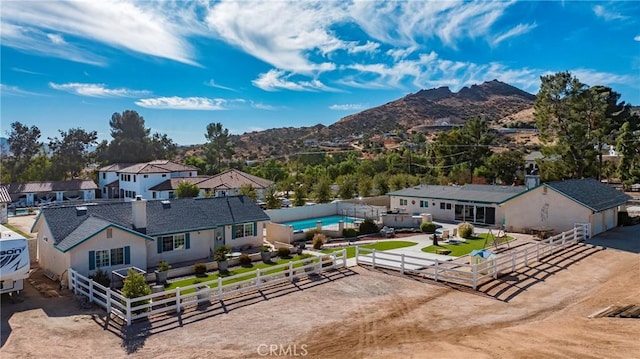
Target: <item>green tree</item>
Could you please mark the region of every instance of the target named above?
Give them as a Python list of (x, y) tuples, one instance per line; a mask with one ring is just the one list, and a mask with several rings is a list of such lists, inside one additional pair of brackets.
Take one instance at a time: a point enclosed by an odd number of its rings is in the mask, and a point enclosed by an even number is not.
[(633, 122), (627, 121), (622, 125), (620, 133), (616, 140), (616, 148), (620, 157), (618, 167), (618, 176), (625, 186), (640, 182), (640, 136), (634, 133), (637, 129)]
[(330, 202), (332, 197), (331, 183), (328, 177), (323, 177), (318, 180), (314, 187), (315, 200), (319, 203), (326, 203)]
[(523, 154), (520, 151), (512, 150), (497, 153), (493, 153), (486, 161), (486, 168), (489, 170), (486, 176), (491, 181), (498, 180), (503, 184), (513, 184), (518, 180), (517, 172), (523, 170), (525, 163)]
[(154, 159), (150, 143), (150, 129), (145, 127), (145, 123), (144, 118), (135, 111), (130, 110), (126, 110), (121, 113), (114, 113), (111, 118), (109, 124), (111, 128), (111, 135), (112, 139), (106, 148), (107, 152), (105, 156), (101, 154), (101, 158), (105, 158), (108, 163), (122, 162), (127, 163), (132, 163), (147, 162)]
[(389, 186), (389, 179), (387, 175), (379, 173), (374, 176), (374, 185), (377, 191), (377, 195), (385, 195), (390, 191)]
[(349, 199), (353, 198), (356, 190), (356, 178), (352, 175), (342, 175), (337, 179), (337, 183), (339, 187), (338, 196), (343, 199)]
[(239, 190), (239, 191), (241, 195), (245, 195), (255, 202), (257, 199), (258, 195), (256, 189), (251, 185), (253, 184), (242, 184)]
[(205, 136), (207, 142), (205, 145), (205, 155), (208, 167), (208, 174), (214, 174), (220, 172), (223, 160), (227, 160), (231, 158), (234, 153), (232, 144), (230, 139), (229, 130), (224, 128), (221, 123), (211, 123), (207, 125)]
[(42, 144), (38, 141), (41, 135), (41, 132), (38, 127), (34, 126), (29, 127), (19, 122), (15, 122), (10, 125), (11, 129), (8, 134), (8, 143), (11, 156), (7, 161), (10, 169), (10, 182), (16, 182), (18, 178), (27, 167), (34, 156), (38, 154)]
[(470, 182), (473, 183), (473, 174), (476, 168), (482, 165), (491, 154), (491, 150), (489, 146), (493, 145), (496, 137), (494, 133), (490, 131), (486, 122), (486, 121), (479, 118), (472, 118), (465, 123), (461, 130), (461, 134), (462, 144), (467, 146), (463, 148), (464, 152), (464, 160), (466, 160), (470, 173)]
[(49, 148), (52, 154), (52, 179), (60, 180), (79, 177), (82, 171), (88, 163), (93, 162), (93, 154), (89, 152), (89, 148), (97, 143), (97, 131), (88, 132), (79, 128), (74, 128), (67, 131), (59, 130), (60, 138), (49, 138)]
[(150, 145), (153, 159), (166, 159), (170, 160), (174, 158), (177, 154), (177, 144), (165, 134), (154, 133), (150, 140)]
[(358, 195), (361, 197), (366, 197), (370, 196), (373, 188), (373, 181), (371, 177), (360, 176), (358, 180), (357, 186), (358, 190)]
[(301, 206), (305, 205), (305, 204), (307, 193), (304, 186), (300, 185), (294, 187), (294, 198), (293, 205), (296, 206)]
[(175, 194), (177, 198), (191, 198), (196, 197), (199, 195), (200, 191), (199, 187), (195, 184), (188, 181), (184, 181), (180, 182), (176, 189)]
[(187, 165), (191, 165), (192, 166), (197, 167), (200, 173), (206, 173), (206, 161), (204, 161), (201, 157), (195, 156), (190, 156), (185, 159), (184, 163)]
[(275, 186), (271, 186), (267, 188), (265, 195), (265, 201), (267, 209), (276, 209), (281, 208), (281, 201), (277, 196), (276, 188)]
[[(149, 295), (152, 293), (151, 289), (147, 283), (143, 275), (137, 272), (133, 269), (129, 269), (128, 273), (123, 282), (123, 286), (122, 291), (123, 296), (127, 298), (136, 298)], [(133, 307), (141, 305), (149, 302), (148, 298), (147, 300), (132, 302), (131, 306)]]

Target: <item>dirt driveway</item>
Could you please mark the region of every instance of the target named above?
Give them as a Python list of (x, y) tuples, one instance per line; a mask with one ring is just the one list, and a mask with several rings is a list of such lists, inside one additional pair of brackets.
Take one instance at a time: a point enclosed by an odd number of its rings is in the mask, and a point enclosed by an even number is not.
[(22, 303), (13, 303), (4, 297), (2, 301), (2, 358), (17, 358), (258, 358), (279, 356), (320, 358), (640, 358), (640, 319), (589, 318), (590, 314), (612, 304), (640, 304), (640, 256), (636, 253), (581, 244), (554, 256), (548, 262), (529, 267), (482, 286), (477, 293), (472, 290), (360, 267), (333, 273), (316, 281), (308, 281), (276, 291), (230, 300), (223, 307), (216, 305), (134, 325), (128, 328), (113, 320), (106, 320), (104, 311), (83, 305), (69, 291), (62, 291), (62, 297), (46, 298), (27, 283)]

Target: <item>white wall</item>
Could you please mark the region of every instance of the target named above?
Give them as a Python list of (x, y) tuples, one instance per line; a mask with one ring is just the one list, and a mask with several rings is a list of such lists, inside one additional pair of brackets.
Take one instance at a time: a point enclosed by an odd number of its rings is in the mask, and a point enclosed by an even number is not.
[[(421, 213), (427, 213), (432, 214), (434, 220), (449, 221), (453, 221), (455, 218), (455, 204), (458, 202), (451, 200), (446, 200), (427, 198), (413, 198), (398, 196), (390, 196), (390, 211), (399, 208), (408, 214)], [(427, 201), (429, 207), (420, 207), (420, 200)], [(400, 205), (400, 199), (407, 199), (407, 205)], [(440, 203), (445, 203), (445, 210), (440, 209)], [(451, 209), (447, 209), (446, 203), (451, 204)]]
[(550, 189), (544, 192), (545, 187), (541, 186), (510, 200), (502, 205), (506, 221), (507, 230), (518, 232), (522, 232), (534, 227), (546, 227), (553, 228), (556, 233), (573, 229), (575, 223), (583, 223), (587, 222), (591, 223), (591, 211), (562, 195)]
[(101, 268), (109, 273), (113, 270), (134, 266), (146, 271), (146, 242), (151, 242), (144, 238), (123, 230), (112, 227), (112, 238), (107, 238), (107, 229), (103, 230), (93, 237), (85, 241), (67, 252), (70, 260), (69, 266), (76, 270), (81, 274), (87, 276), (95, 271), (89, 271), (89, 251), (113, 249), (128, 246), (130, 247), (130, 264), (125, 264)]
[(315, 204), (317, 205), (286, 208), (265, 211), (272, 221), (278, 223), (310, 218), (322, 217), (334, 215), (338, 214), (338, 204), (337, 203)]
[(210, 255), (210, 248), (212, 248), (213, 238), (213, 229), (197, 231), (190, 232), (190, 248), (186, 249), (176, 250), (158, 253), (157, 246), (157, 236), (154, 241), (148, 241), (146, 248), (147, 254), (146, 263), (147, 267), (156, 267), (159, 261), (166, 261), (172, 264), (208, 258)]
[[(63, 253), (54, 247), (53, 238), (49, 229), (46, 223), (41, 224), (37, 234), (37, 255), (39, 267), (44, 270), (48, 270), (57, 275), (61, 275), (64, 271), (68, 269), (70, 265), (70, 259), (68, 253)], [(44, 222), (44, 217), (39, 219)]]

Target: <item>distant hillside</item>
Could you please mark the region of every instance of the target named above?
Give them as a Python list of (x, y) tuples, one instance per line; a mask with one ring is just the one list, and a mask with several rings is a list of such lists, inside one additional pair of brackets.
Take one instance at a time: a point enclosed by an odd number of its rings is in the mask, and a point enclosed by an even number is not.
[(407, 130), (418, 126), (462, 123), (473, 117), (480, 117), (493, 122), (532, 107), (536, 96), (499, 81), (493, 80), (482, 84), (462, 88), (457, 94), (446, 87), (419, 91), (392, 102), (345, 117), (329, 127), (331, 133), (343, 135), (361, 133), (366, 131), (379, 132), (386, 132), (400, 128)]

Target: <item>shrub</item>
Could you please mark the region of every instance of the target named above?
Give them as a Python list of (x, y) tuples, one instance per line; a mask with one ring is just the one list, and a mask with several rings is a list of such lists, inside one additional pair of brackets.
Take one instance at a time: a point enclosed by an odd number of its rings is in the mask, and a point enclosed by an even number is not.
[(425, 222), (420, 225), (421, 232), (431, 234), (435, 233), (437, 226), (435, 223), (431, 222)]
[(322, 266), (325, 267), (331, 266), (332, 264), (332, 257), (330, 256), (322, 256), (321, 261), (323, 262)]
[(205, 275), (205, 274), (207, 270), (206, 264), (202, 263), (196, 263), (194, 266), (194, 271), (196, 275), (200, 276)]
[(160, 272), (167, 271), (171, 268), (171, 265), (166, 261), (160, 261), (157, 266), (157, 270)]
[(314, 236), (317, 234), (322, 234), (322, 230), (318, 230), (316, 227), (316, 229), (312, 229), (305, 232), (305, 239), (306, 241), (310, 241), (313, 240)]
[(365, 234), (378, 233), (379, 229), (378, 227), (372, 219), (366, 219), (360, 224), (359, 229), (360, 234)]
[(474, 231), (474, 228), (472, 224), (468, 223), (464, 222), (466, 223), (460, 223), (458, 226), (458, 235), (463, 238), (468, 238), (472, 236)]
[(282, 258), (289, 258), (291, 253), (290, 249), (285, 247), (280, 247), (282, 248), (278, 248), (278, 256)]
[(239, 257), (239, 261), (240, 265), (245, 266), (250, 266), (252, 262), (252, 261), (248, 254), (244, 253), (242, 253)]
[(312, 244), (313, 248), (317, 250), (321, 249), (324, 244), (326, 241), (326, 236), (320, 233), (317, 233), (313, 238)]
[[(152, 292), (150, 287), (146, 282), (145, 277), (141, 274), (130, 268), (127, 275), (124, 280), (124, 284), (122, 289), (122, 293), (124, 297), (129, 298), (135, 298), (150, 295)], [(148, 303), (149, 303), (149, 299), (141, 301), (133, 302), (131, 304), (132, 308), (133, 307)], [(144, 310), (140, 310), (135, 312), (138, 313)]]
[(358, 231), (354, 228), (344, 228), (342, 233), (344, 238), (353, 238), (357, 237), (358, 233)]
[(231, 249), (228, 245), (224, 245), (216, 248), (214, 252), (214, 260), (219, 262), (227, 260), (227, 254), (231, 253)]
[(105, 287), (109, 287), (110, 285), (111, 280), (108, 273), (100, 268), (99, 268), (94, 272), (95, 273), (88, 278), (92, 279), (95, 282)]
[(260, 249), (261, 252), (271, 252), (271, 247), (269, 246), (261, 246)]

